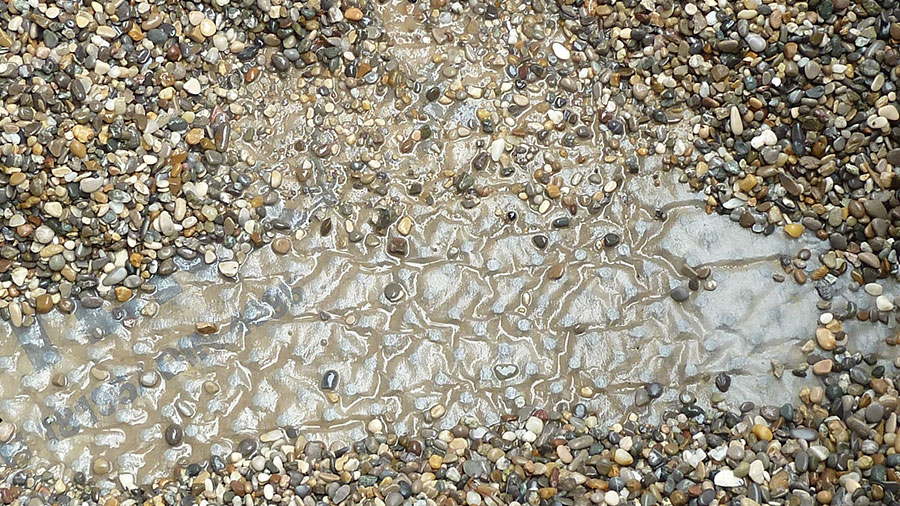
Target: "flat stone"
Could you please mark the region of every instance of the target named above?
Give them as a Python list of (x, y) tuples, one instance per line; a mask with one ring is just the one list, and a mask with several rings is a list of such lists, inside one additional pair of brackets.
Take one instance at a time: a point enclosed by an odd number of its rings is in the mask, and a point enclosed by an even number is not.
[(555, 56), (561, 60), (569, 60), (571, 56), (570, 51), (562, 44), (558, 42), (554, 42), (552, 45), (552, 50)]
[(894, 104), (889, 104), (878, 108), (878, 115), (890, 121), (896, 121), (900, 120), (900, 112)]
[(236, 277), (239, 269), (239, 264), (235, 261), (223, 261), (218, 264), (218, 269), (220, 273), (224, 276), (232, 278)]
[(95, 192), (100, 189), (103, 185), (103, 181), (98, 178), (84, 178), (79, 183), (79, 188), (81, 192), (89, 194)]
[(737, 478), (731, 469), (722, 469), (716, 473), (714, 480), (714, 484), (721, 487), (728, 488), (743, 486), (744, 482), (743, 479)]
[(746, 41), (751, 50), (757, 53), (763, 52), (767, 48), (767, 43), (765, 39), (758, 35), (753, 33), (749, 33), (745, 38)]
[(202, 90), (200, 82), (195, 78), (192, 77), (184, 83), (183, 88), (187, 93), (194, 95), (199, 95)]
[(737, 106), (732, 106), (730, 113), (730, 124), (732, 132), (735, 136), (739, 136), (744, 132), (744, 127), (740, 112)]

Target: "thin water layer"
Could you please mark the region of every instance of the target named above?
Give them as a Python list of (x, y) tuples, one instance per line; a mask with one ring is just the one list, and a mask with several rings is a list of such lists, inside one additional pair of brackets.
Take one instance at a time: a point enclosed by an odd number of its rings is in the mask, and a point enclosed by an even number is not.
[[(631, 179), (603, 213), (568, 230), (549, 233), (550, 246), (539, 252), (530, 241), (540, 222), (500, 225), (493, 212), (515, 203), (501, 198), (463, 212), (452, 203), (427, 207), (408, 202), (415, 221), (410, 254), (401, 261), (386, 254), (383, 247), (336, 249), (332, 239), (310, 234), (295, 243), (291, 255), (277, 256), (267, 249), (251, 253), (238, 282), (222, 281), (212, 267), (198, 264), (159, 283), (158, 293), (122, 306), (127, 317), (117, 320), (107, 311), (86, 311), (66, 316), (55, 313), (3, 340), (1, 413), (14, 421), (35, 456), (87, 471), (93, 458), (103, 455), (121, 468), (150, 478), (180, 460), (232, 447), (242, 436), (292, 424), (325, 438), (359, 438), (368, 417), (383, 416), (400, 432), (415, 430), (422, 411), (441, 403), (449, 412), (434, 425), (447, 428), (465, 413), (477, 414), (487, 421), (522, 404), (542, 405), (563, 399), (584, 402), (607, 411), (611, 422), (632, 407), (635, 389), (652, 380), (664, 384), (669, 401), (681, 390), (707, 392), (711, 374), (730, 372), (740, 397), (770, 403), (787, 401), (789, 388), (776, 388), (768, 360), (797, 358), (797, 344), (807, 339), (817, 316), (814, 289), (789, 283), (772, 287), (771, 275), (779, 270), (776, 255), (791, 253), (798, 245), (775, 236), (752, 240), (725, 217), (707, 217), (695, 197), (681, 194), (673, 183), (655, 189), (640, 177)], [(673, 284), (686, 282), (679, 265), (711, 266), (716, 291), (699, 290), (688, 302), (678, 303), (667, 296)], [(163, 444), (162, 431), (172, 422), (184, 426), (186, 444), (173, 449)], [(337, 370), (339, 402), (331, 403), (319, 386), (324, 372)], [(597, 248), (598, 241), (608, 230), (622, 233), (622, 243), (614, 248)], [(405, 293), (401, 301), (390, 303), (382, 293), (389, 282), (399, 282)], [(215, 321), (221, 331), (208, 337), (195, 332), (197, 321)], [(151, 388), (141, 384), (141, 374), (155, 370), (161, 381)], [(548, 279), (546, 271), (559, 262), (566, 266), (561, 280)], [(140, 316), (141, 305), (159, 303), (155, 318)], [(63, 373), (69, 381), (64, 389), (50, 384), (54, 373)], [(664, 205), (669, 219), (659, 222), (653, 211)], [(100, 381), (91, 369), (109, 372), (109, 378)], [(571, 398), (585, 386), (595, 394)]]
[[(283, 78), (265, 78), (253, 84), (258, 113), (235, 129), (236, 148), (263, 170), (283, 173), (282, 202), (271, 211), (291, 226), (292, 251), (278, 256), (267, 246), (248, 255), (237, 280), (228, 280), (201, 259), (179, 261), (183, 270), (156, 281), (158, 289), (119, 306), (44, 315), (30, 328), (0, 330), (0, 416), (16, 423), (16, 437), (0, 448), (0, 457), (13, 461), (19, 455), (89, 473), (96, 458), (111, 460), (115, 472), (139, 473), (142, 482), (168, 473), (172, 465), (230, 450), (244, 437), (287, 425), (329, 441), (361, 438), (366, 420), (379, 416), (400, 433), (416, 431), (423, 424), (423, 412), (440, 403), (448, 411), (432, 425), (447, 428), (467, 413), (491, 423), (501, 414), (525, 405), (555, 406), (580, 401), (606, 413), (611, 424), (630, 411), (657, 413), (681, 391), (708, 397), (713, 376), (722, 371), (732, 374), (734, 397), (769, 404), (782, 404), (804, 379), (772, 376), (771, 361), (799, 362), (799, 345), (813, 336), (818, 296), (812, 284), (772, 283), (781, 257), (809, 247), (815, 259), (825, 245), (806, 239), (752, 235), (725, 216), (708, 216), (704, 196), (687, 192), (672, 173), (657, 173), (659, 161), (650, 156), (636, 176), (602, 159), (608, 151), (602, 134), (571, 148), (558, 175), (589, 195), (616, 181), (608, 203), (596, 214), (574, 216), (568, 228), (554, 229), (550, 221), (567, 213), (558, 206), (540, 214), (510, 190), (514, 182), (492, 171), (477, 174), (480, 184), (493, 190), (471, 209), (461, 206), (444, 173), (471, 164), (480, 137), (464, 132), (479, 102), (422, 105), (426, 118), (411, 118), (387, 99), (365, 121), (385, 138), (383, 158), (367, 165), (391, 175), (383, 195), (355, 188), (344, 167), (355, 157), (354, 146), (342, 150), (326, 162), (296, 150), (296, 142), (340, 144), (340, 135), (307, 116), (297, 91), (304, 76)], [(434, 47), (443, 44), (464, 85), (481, 86), (499, 75), (486, 52), (457, 48), (451, 40), (470, 29), (464, 18), (424, 31), (390, 5), (378, 7), (393, 39), (389, 52), (398, 70), (432, 84), (441, 78), (444, 65), (433, 62)], [(406, 256), (390, 255), (387, 245), (397, 230), (379, 236), (371, 224), (387, 206), (412, 220)], [(689, 281), (685, 266), (711, 268), (711, 278), (684, 303), (671, 299), (670, 290)], [(647, 407), (634, 405), (635, 391), (650, 381), (664, 385), (664, 396)], [(400, 143), (425, 121), (432, 125), (433, 137), (405, 152)], [(162, 432), (173, 422), (184, 428), (184, 444), (166, 446)], [(320, 386), (328, 370), (339, 373), (334, 400)], [(404, 292), (398, 301), (387, 300), (385, 287), (396, 282)], [(197, 333), (198, 322), (213, 322), (220, 330), (210, 335)], [(602, 245), (607, 232), (620, 235), (619, 245)], [(541, 110), (523, 114), (523, 122), (540, 120)], [(548, 236), (543, 250), (532, 241), (536, 233)], [(334, 230), (326, 236), (318, 233), (330, 218)], [(366, 240), (349, 241), (352, 230), (366, 234)], [(425, 188), (419, 195), (405, 190), (416, 182)], [(221, 247), (217, 257), (227, 260), (230, 251)]]

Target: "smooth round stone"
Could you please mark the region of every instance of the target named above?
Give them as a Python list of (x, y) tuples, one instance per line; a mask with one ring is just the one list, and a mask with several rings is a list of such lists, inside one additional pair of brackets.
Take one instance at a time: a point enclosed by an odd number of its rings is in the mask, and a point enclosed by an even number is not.
[(883, 291), (882, 285), (875, 283), (867, 283), (864, 287), (865, 290), (869, 295), (876, 296), (882, 295)]
[(884, 312), (888, 312), (893, 311), (895, 307), (893, 302), (887, 297), (883, 295), (879, 295), (881, 296), (876, 297), (876, 306), (878, 310)]
[(103, 285), (108, 286), (112, 286), (117, 284), (123, 281), (128, 274), (126, 269), (123, 267), (118, 267), (106, 276), (103, 281)]
[(321, 385), (322, 390), (330, 391), (336, 389), (339, 378), (338, 372), (334, 370), (327, 370), (322, 378)]
[(92, 474), (101, 476), (108, 474), (111, 469), (110, 462), (103, 458), (98, 458), (93, 461), (91, 468)]
[(544, 426), (544, 422), (539, 418), (533, 416), (526, 419), (525, 429), (534, 434), (539, 435), (543, 432)]
[(880, 421), (884, 417), (885, 409), (883, 405), (879, 402), (874, 402), (866, 407), (865, 413), (866, 421), (870, 423), (874, 423)]
[(279, 255), (284, 255), (291, 251), (291, 241), (286, 238), (280, 237), (273, 240), (272, 245), (273, 252)]
[(745, 39), (747, 43), (751, 50), (757, 53), (761, 53), (766, 49), (767, 45), (766, 41), (760, 36), (756, 34), (751, 34), (746, 35)]
[(214, 35), (217, 31), (215, 23), (211, 20), (205, 17), (200, 23), (199, 27), (202, 34), (206, 37), (210, 37)]
[(391, 302), (395, 302), (399, 300), (403, 297), (404, 293), (402, 286), (398, 283), (392, 282), (386, 285), (383, 292), (386, 299)]
[(172, 424), (167, 427), (164, 432), (164, 437), (167, 443), (171, 446), (177, 446), (182, 443), (183, 437), (183, 430), (180, 426), (176, 424)]
[(258, 447), (258, 441), (254, 438), (247, 438), (239, 442), (237, 450), (244, 458), (248, 458), (256, 451)]
[(65, 267), (66, 263), (65, 257), (62, 255), (54, 255), (49, 259), (48, 264), (51, 270), (56, 272), (61, 271)]
[(367, 425), (367, 429), (370, 433), (375, 434), (379, 434), (383, 431), (384, 427), (382, 422), (378, 419), (371, 419)]
[(571, 58), (571, 54), (569, 50), (562, 44), (557, 42), (554, 42), (551, 47), (554, 55), (561, 60), (568, 60)]
[(263, 471), (266, 467), (266, 458), (261, 455), (256, 455), (251, 461), (251, 465), (252, 469), (258, 472)]
[(630, 453), (620, 448), (617, 448), (614, 453), (614, 459), (617, 464), (624, 466), (628, 466), (632, 464), (634, 460)]
[(727, 451), (727, 457), (736, 461), (739, 461), (743, 459), (745, 453), (743, 448), (741, 446), (732, 444)]
[(677, 302), (683, 302), (689, 299), (690, 293), (688, 289), (685, 286), (681, 285), (671, 290), (670, 297)]

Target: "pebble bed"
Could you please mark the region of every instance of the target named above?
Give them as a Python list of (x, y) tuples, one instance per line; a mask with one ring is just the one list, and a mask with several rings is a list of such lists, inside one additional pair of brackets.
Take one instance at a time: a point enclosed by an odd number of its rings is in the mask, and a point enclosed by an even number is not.
[[(654, 504), (892, 504), (899, 489), (896, 364), (879, 364), (876, 357), (853, 354), (842, 320), (890, 322), (898, 302), (886, 295), (879, 280), (897, 275), (900, 143), (897, 85), (900, 80), (900, 8), (894, 0), (778, 2), (527, 2), (512, 8), (436, 0), (408, 5), (409, 13), (426, 25), (468, 10), (484, 22), (483, 40), (498, 42), (502, 82), (464, 87), (458, 81), (427, 87), (380, 62), (376, 51), (384, 34), (366, 3), (214, 0), (208, 3), (9, 3), (0, 8), (0, 85), (3, 171), (0, 198), (0, 315), (15, 327), (32, 325), (36, 314), (128, 301), (138, 292), (153, 293), (152, 275), (174, 273), (176, 256), (216, 263), (221, 276), (235, 278), (249, 250), (270, 243), (278, 255), (290, 251), (284, 225), (265, 211), (280, 201), (281, 173), (260, 174), (251, 161), (230, 149), (231, 127), (247, 113), (240, 92), (264, 72), (298, 72), (307, 80), (331, 74), (352, 97), (357, 87), (392, 88), (396, 100), (444, 103), (497, 97), (493, 108), (477, 108), (471, 130), (489, 136), (467, 167), (443, 173), (443, 189), (456, 195), (464, 208), (476, 206), (492, 192), (479, 176), (488, 170), (519, 180), (507, 188), (541, 216), (556, 208), (567, 212), (547, 219), (547, 229), (565, 229), (579, 216), (595, 214), (606, 205), (622, 181), (591, 181), (602, 188), (588, 193), (557, 176), (561, 161), (521, 171), (537, 154), (527, 146), (552, 146), (560, 159), (581, 140), (601, 135), (611, 150), (604, 160), (637, 175), (649, 155), (662, 158), (662, 170), (681, 170), (681, 181), (706, 195), (707, 212), (726, 214), (754, 233), (811, 234), (829, 243), (819, 268), (806, 275), (809, 250), (781, 260), (786, 273), (801, 285), (811, 279), (823, 301), (819, 329), (803, 347), (807, 363), (790, 366), (794, 375), (814, 375), (822, 384), (798, 392), (799, 403), (775, 407), (728, 403), (729, 376), (718, 375), (716, 405), (704, 409), (686, 394), (660, 426), (643, 425), (635, 416), (618, 425), (578, 403), (565, 411), (523, 409), (490, 428), (466, 418), (451, 430), (422, 429), (416, 437), (394, 435), (382, 420), (373, 419), (366, 440), (329, 448), (287, 428), (242, 441), (234, 453), (176, 469), (172, 477), (144, 487), (130, 474), (117, 474), (115, 490), (100, 490), (88, 476), (38, 469), (0, 468), (0, 500), (5, 504), (251, 504), (619, 504), (626, 501)], [(381, 207), (372, 221), (372, 231), (396, 230), (384, 244), (390, 255), (404, 258), (414, 221)], [(874, 308), (830, 308), (837, 278), (848, 271), (856, 287), (875, 298)], [(352, 160), (344, 170), (353, 188), (381, 189), (377, 159)], [(323, 161), (338, 154), (338, 144), (320, 141), (295, 145), (297, 152)], [(668, 294), (677, 302), (687, 301), (709, 272), (697, 272)], [(398, 144), (403, 155), (437, 132), (426, 124)], [(662, 386), (651, 383), (638, 393), (638, 406), (661, 396)], [(183, 429), (174, 425), (165, 430), (165, 444), (181, 445)], [(518, 126), (515, 118), (532, 107), (544, 118)], [(538, 84), (546, 99), (535, 104), (523, 91)], [(337, 228), (329, 217), (317, 225), (323, 237)], [(1, 422), (0, 442), (13, 436), (15, 425)], [(403, 287), (386, 285), (387, 300), (400, 298)], [(94, 474), (109, 474), (109, 462), (94, 461)], [(374, 104), (366, 98), (349, 107), (364, 113)], [(610, 232), (600, 247), (615, 247), (620, 236)], [(348, 242), (363, 241), (363, 233), (346, 229)], [(304, 183), (311, 179), (309, 166), (295, 174)], [(440, 419), (445, 407), (436, 405), (427, 416)], [(532, 244), (546, 248), (547, 236), (537, 234)], [(518, 215), (510, 210), (498, 218), (512, 223)], [(547, 274), (558, 279), (565, 273), (561, 265)], [(219, 259), (217, 244), (231, 252)], [(772, 363), (776, 377), (785, 365)]]
[[(521, 164), (533, 178), (508, 187), (542, 214), (558, 206), (572, 215), (549, 219), (551, 228), (566, 228), (580, 212), (597, 213), (621, 183), (614, 178), (592, 193), (577, 191), (583, 177), (568, 183), (555, 176), (565, 162), (567, 148), (601, 133), (612, 152), (605, 158), (638, 174), (647, 155), (663, 157), (662, 170), (683, 169), (682, 181), (706, 194), (708, 211), (722, 213), (757, 233), (814, 234), (832, 246), (815, 272), (792, 271), (796, 283), (815, 282), (823, 300), (833, 297), (835, 277), (849, 270), (859, 286), (897, 273), (895, 167), (900, 161), (900, 115), (897, 104), (900, 27), (893, 2), (819, 1), (792, 6), (748, 0), (740, 2), (550, 3), (538, 0), (505, 11), (475, 2), (470, 9), (485, 23), (480, 37), (488, 47), (503, 48), (495, 62), (505, 75), (486, 86), (425, 85), (378, 58), (385, 34), (367, 4), (246, 2), (239, 6), (218, 0), (161, 7), (150, 2), (85, 5), (13, 2), (2, 14), (0, 97), (4, 101), (2, 223), (0, 253), (0, 315), (16, 326), (32, 324), (35, 314), (128, 301), (138, 293), (153, 293), (152, 274), (172, 274), (176, 256), (216, 263), (225, 278), (237, 277), (241, 263), (251, 248), (272, 242), (275, 251), (287, 252), (290, 241), (274, 233), (290, 226), (265, 210), (280, 201), (281, 173), (266, 173), (229, 148), (233, 124), (247, 114), (240, 90), (266, 70), (285, 73), (296, 66), (305, 81), (316, 80), (323, 85), (297, 98), (314, 104), (315, 95), (348, 94), (343, 109), (364, 115), (389, 88), (401, 104), (493, 99), (493, 107), (478, 108), (466, 134), (485, 133), (469, 170), (448, 170), (445, 188), (460, 193), (462, 207), (472, 207), (494, 190), (480, 184), (478, 174), (489, 169), (514, 178)], [(343, 168), (326, 166), (377, 192), (381, 162), (372, 156), (386, 140), (373, 123), (362, 128), (333, 128), (347, 143), (373, 148)], [(405, 238), (415, 223), (386, 207), (371, 223), (375, 232), (398, 231), (387, 243), (389, 253), (402, 257), (410, 250)], [(410, 15), (424, 23), (439, 23), (466, 11), (462, 3), (440, 1), (406, 7)], [(297, 152), (327, 162), (342, 146), (324, 138), (297, 141)], [(401, 155), (433, 136), (438, 125), (423, 124), (397, 145)], [(536, 154), (530, 142), (555, 150), (560, 158), (528, 170)], [(334, 126), (334, 106), (311, 111), (313, 124)], [(517, 125), (516, 117), (533, 108), (545, 119)], [(541, 103), (517, 91), (532, 89), (546, 93)], [(314, 169), (303, 164), (296, 177), (306, 183)], [(329, 235), (335, 225), (326, 217), (318, 229)], [(350, 241), (362, 241), (362, 232), (348, 231)], [(622, 153), (622, 145), (638, 146), (634, 152)], [(219, 259), (218, 243), (229, 252)]]
[[(363, 15), (358, 8), (302, 2), (273, 5), (265, 1), (241, 6), (218, 0), (204, 3), (61, 3), (16, 2), (4, 4), (0, 32), (0, 98), (6, 106), (2, 116), (3, 190), (0, 194), (3, 239), (0, 243), (0, 313), (15, 327), (32, 324), (36, 315), (55, 308), (72, 313), (78, 302), (87, 308), (99, 308), (106, 299), (124, 303), (140, 292), (152, 292), (151, 275), (168, 275), (176, 270), (174, 257), (218, 262), (214, 244), (224, 244), (232, 253), (217, 266), (225, 278), (235, 278), (240, 262), (252, 248), (271, 241), (271, 223), (263, 224), (264, 206), (278, 203), (280, 180), (270, 176), (256, 192), (256, 172), (229, 151), (233, 122), (246, 115), (239, 89), (259, 78), (261, 68), (254, 63), (262, 48), (278, 49), (269, 61), (277, 72), (318, 63), (327, 68), (352, 52), (347, 41), (360, 35), (350, 26)], [(348, 44), (342, 50), (323, 41), (334, 37)]]

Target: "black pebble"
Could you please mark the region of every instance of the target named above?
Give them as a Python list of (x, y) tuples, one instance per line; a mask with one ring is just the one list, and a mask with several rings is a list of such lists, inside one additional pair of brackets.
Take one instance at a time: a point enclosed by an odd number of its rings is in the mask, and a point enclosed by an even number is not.
[(176, 424), (172, 424), (166, 428), (164, 433), (164, 437), (167, 443), (171, 446), (178, 446), (182, 442), (183, 438), (183, 430), (180, 426)]
[(321, 388), (324, 390), (334, 390), (337, 385), (339, 377), (337, 371), (333, 370), (327, 370), (323, 376), (321, 384)]
[(716, 377), (715, 382), (716, 388), (721, 392), (727, 392), (730, 387), (731, 383), (731, 377), (724, 372), (720, 372)]

